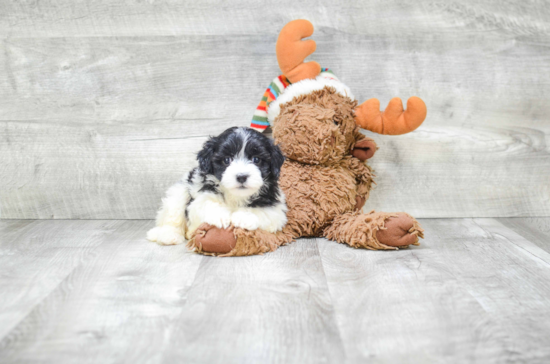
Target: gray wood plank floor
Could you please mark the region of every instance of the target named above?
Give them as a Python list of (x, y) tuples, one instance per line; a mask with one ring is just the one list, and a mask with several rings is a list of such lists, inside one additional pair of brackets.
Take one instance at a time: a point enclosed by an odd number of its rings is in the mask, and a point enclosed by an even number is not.
[(550, 218), (484, 219), (423, 219), (422, 223), (428, 234), (420, 247), (394, 252), (377, 252), (353, 249), (322, 239), (304, 239), (264, 256), (225, 259), (201, 256), (188, 252), (184, 246), (162, 247), (145, 241), (145, 232), (153, 223), (148, 220), (38, 220), (0, 220), (0, 363), (42, 362), (139, 363), (189, 362), (226, 363), (265, 362), (269, 363), (368, 362), (380, 363), (417, 362), (515, 362), (548, 363), (550, 357)]

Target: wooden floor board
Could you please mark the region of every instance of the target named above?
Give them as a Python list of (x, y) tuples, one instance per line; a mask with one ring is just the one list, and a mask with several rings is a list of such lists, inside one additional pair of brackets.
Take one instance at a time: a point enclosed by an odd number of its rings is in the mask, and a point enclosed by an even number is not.
[(521, 235), (534, 244), (548, 252), (550, 252), (550, 217), (536, 217), (534, 218), (499, 218), (498, 221), (510, 229)]
[(0, 340), (71, 273), (74, 268), (81, 264), (119, 223), (115, 221), (35, 221), (25, 220), (18, 223), (16, 221), (2, 222), (0, 226), (8, 225), (14, 227), (14, 232), (3, 232), (0, 242), (0, 285), (2, 292), (0, 296)]
[(185, 246), (162, 247), (145, 241), (145, 233), (154, 223), (148, 220), (106, 221), (0, 221), (0, 363), (50, 362), (123, 363), (230, 363), (253, 362), (281, 363), (336, 362), (358, 363), (367, 361), (375, 363), (461, 362), (482, 363), (515, 362), (546, 363), (550, 358), (550, 252), (528, 239), (527, 229), (531, 226), (531, 234), (540, 238), (545, 232), (546, 220), (536, 220), (521, 225), (523, 234), (511, 228), (509, 220), (488, 219), (425, 219), (421, 221), (426, 231), (426, 238), (419, 247), (390, 252), (359, 250), (322, 239), (303, 239), (263, 256), (232, 258), (204, 257), (187, 251)]
[(171, 335), (171, 344), (164, 357), (166, 362), (245, 363), (251, 362), (272, 363), (330, 363), (341, 362), (344, 357), (343, 346), (339, 335), (317, 246), (314, 239), (303, 239), (289, 246), (283, 247), (274, 253), (261, 256), (230, 259), (216, 258), (204, 258), (195, 281), (189, 293), (189, 300)]
[(146, 241), (144, 237), (147, 229), (152, 225), (150, 221), (127, 221), (119, 222), (109, 241), (105, 241), (94, 250), (92, 254), (60, 282), (57, 287), (28, 314), (23, 321), (0, 342), (0, 362), (51, 361), (70, 362), (77, 358), (84, 358), (91, 362), (151, 362), (161, 353), (160, 349), (167, 338), (163, 330), (169, 325), (171, 318), (179, 313), (186, 299), (186, 293), (194, 278), (194, 274), (202, 257), (188, 252), (184, 246), (164, 248)]
[[(550, 359), (548, 344), (550, 329), (550, 265), (540, 257), (546, 253), (494, 220), (451, 219), (422, 220), (427, 235), (421, 246), (397, 252), (373, 252), (369, 254), (320, 240), (319, 244), (325, 270), (347, 354), (352, 362), (360, 362), (369, 358), (379, 362), (435, 362), (445, 360), (456, 362), (493, 362), (530, 360), (537, 363)], [(539, 257), (528, 250), (538, 250)]]
[(19, 234), (21, 230), (29, 225), (33, 224), (36, 220), (0, 220), (0, 245), (7, 243), (9, 234), (10, 235), (19, 237)]

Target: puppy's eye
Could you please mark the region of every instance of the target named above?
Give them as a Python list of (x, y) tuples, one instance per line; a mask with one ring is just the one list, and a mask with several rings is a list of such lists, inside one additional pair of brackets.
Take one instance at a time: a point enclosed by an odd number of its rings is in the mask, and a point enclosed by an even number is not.
[(254, 164), (258, 164), (260, 162), (260, 158), (256, 157), (254, 157), (253, 156), (252, 161)]
[(224, 158), (223, 162), (225, 165), (229, 165), (231, 163), (232, 159), (233, 158), (227, 157), (225, 158)]
[(334, 121), (333, 120), (334, 125), (338, 126), (339, 125), (338, 122)]

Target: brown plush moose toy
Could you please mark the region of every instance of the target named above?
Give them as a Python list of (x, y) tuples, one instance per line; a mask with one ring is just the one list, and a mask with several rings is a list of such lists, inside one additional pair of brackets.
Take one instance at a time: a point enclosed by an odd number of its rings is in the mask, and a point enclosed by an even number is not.
[(373, 180), (373, 171), (364, 161), (373, 156), (377, 148), (374, 141), (360, 133), (360, 127), (381, 134), (404, 134), (416, 129), (425, 119), (427, 111), (424, 102), (416, 97), (409, 98), (405, 112), (399, 98), (392, 99), (384, 112), (380, 111), (378, 99), (370, 99), (359, 106), (348, 87), (338, 80), (330, 70), (321, 68), (316, 62), (303, 63), (304, 58), (314, 52), (316, 46), (313, 40), (301, 41), (313, 34), (313, 25), (307, 20), (296, 20), (287, 24), (280, 33), (276, 47), (278, 61), (283, 74), (271, 83), (255, 113), (251, 127), (262, 131), (271, 124), (275, 141), (287, 158), (281, 170), (279, 183), (286, 196), (288, 224), (281, 232), (271, 233), (261, 230), (250, 231), (231, 227), (223, 229), (204, 224), (199, 227), (189, 242), (189, 246), (199, 253), (215, 255), (232, 256), (259, 254), (271, 251), (300, 237), (324, 237), (356, 248), (379, 249), (396, 249), (418, 244), (419, 237), (423, 237), (423, 231), (416, 220), (406, 213), (362, 212), (362, 208), (369, 196)]

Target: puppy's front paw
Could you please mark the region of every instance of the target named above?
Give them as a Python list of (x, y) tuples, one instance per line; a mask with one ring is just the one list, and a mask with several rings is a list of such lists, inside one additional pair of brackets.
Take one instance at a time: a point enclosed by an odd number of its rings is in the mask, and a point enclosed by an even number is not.
[(182, 234), (181, 229), (171, 226), (157, 226), (148, 231), (147, 235), (147, 239), (160, 245), (174, 245), (181, 244), (185, 242), (184, 236)]
[(260, 222), (258, 216), (248, 211), (237, 211), (232, 214), (231, 219), (232, 224), (236, 227), (239, 227), (248, 230), (255, 230), (259, 228)]
[(204, 222), (222, 229), (230, 226), (231, 222), (231, 213), (227, 208), (220, 207), (208, 212), (202, 221)]

